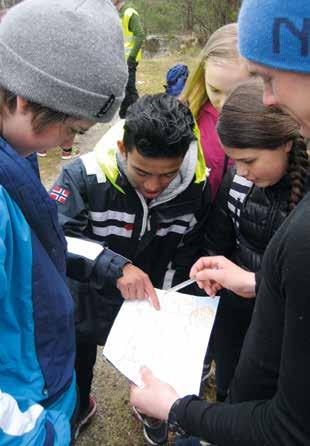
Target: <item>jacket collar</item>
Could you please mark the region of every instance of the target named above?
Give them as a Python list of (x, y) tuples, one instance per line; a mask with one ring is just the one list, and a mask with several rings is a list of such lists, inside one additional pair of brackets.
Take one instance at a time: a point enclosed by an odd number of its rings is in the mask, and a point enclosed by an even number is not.
[(0, 183), (7, 191), (13, 200), (17, 203), (29, 225), (39, 239), (57, 268), (65, 276), (65, 258), (66, 244), (63, 232), (58, 224), (58, 220), (56, 203), (51, 200), (39, 178), (34, 159), (35, 155), (27, 158), (21, 157), (4, 139), (0, 137)]

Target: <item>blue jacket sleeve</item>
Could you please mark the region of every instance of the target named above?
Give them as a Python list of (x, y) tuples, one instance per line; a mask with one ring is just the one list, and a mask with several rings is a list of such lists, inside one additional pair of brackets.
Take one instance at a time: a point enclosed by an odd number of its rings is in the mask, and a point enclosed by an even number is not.
[[(46, 410), (40, 405), (21, 396), (16, 396), (16, 389), (20, 387), (21, 383), (17, 382), (13, 372), (9, 383), (7, 375), (1, 356), (0, 366), (0, 446), (68, 446), (70, 442), (70, 422), (63, 412)], [(10, 330), (10, 315), (6, 314), (6, 301), (11, 298), (10, 290), (14, 271), (13, 264), (14, 258), (12, 245), (25, 238), (25, 233), (15, 231), (14, 218), (21, 214), (18, 208), (0, 185), (0, 285), (0, 303), (2, 311), (0, 320), (1, 336), (4, 336), (4, 330)], [(2, 345), (2, 349), (10, 349), (11, 345)], [(19, 278), (14, 277), (14, 280), (22, 280), (22, 273)]]

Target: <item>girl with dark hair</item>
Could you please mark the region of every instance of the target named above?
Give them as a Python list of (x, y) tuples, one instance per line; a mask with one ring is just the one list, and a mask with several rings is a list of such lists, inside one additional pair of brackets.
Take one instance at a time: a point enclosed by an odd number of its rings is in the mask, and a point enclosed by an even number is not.
[[(276, 108), (266, 108), (263, 104), (263, 84), (258, 80), (252, 80), (238, 86), (231, 94), (223, 108), (218, 121), (217, 131), (226, 155), (235, 160), (236, 170), (227, 173), (220, 190), (206, 229), (206, 255), (222, 255), (227, 257), (239, 266), (248, 271), (256, 272), (260, 270), (262, 258), (269, 241), (287, 216), (297, 205), (309, 188), (309, 163), (305, 143), (298, 133), (298, 126), (290, 116)], [(251, 320), (255, 299), (246, 299), (224, 288), (220, 293), (222, 297), (219, 306), (213, 330), (213, 353), (216, 364), (217, 399), (222, 402), (226, 398), (228, 388), (237, 364), (245, 335)]]
[[(234, 392), (228, 394), (228, 389), (235, 372), (246, 333), (251, 321), (255, 300), (255, 280), (259, 284), (261, 265), (264, 253), (271, 239), (282, 223), (303, 197), (309, 189), (310, 172), (306, 144), (298, 132), (298, 126), (294, 120), (284, 112), (272, 107), (266, 108), (263, 104), (263, 83), (256, 78), (236, 87), (225, 102), (218, 121), (217, 130), (225, 154), (235, 161), (235, 168), (228, 172), (224, 178), (206, 226), (205, 245), (205, 255), (215, 257), (203, 257), (193, 267), (191, 272), (192, 276), (205, 267), (206, 259), (219, 268), (226, 262), (234, 266), (237, 276), (242, 272), (244, 279), (244, 288), (239, 295), (224, 287), (224, 283), (210, 283), (211, 294), (219, 292), (221, 297), (213, 329), (211, 353), (207, 355), (206, 362), (213, 358), (216, 363), (216, 376), (217, 398), (218, 402), (235, 399)], [(180, 436), (174, 445), (198, 446), (200, 442), (198, 438)], [(177, 395), (166, 387), (165, 405), (175, 400)], [(147, 369), (142, 372), (146, 384), (155, 382), (151, 372)], [(249, 384), (240, 382), (235, 378), (235, 386), (241, 386), (243, 392), (249, 391)], [(184, 408), (194, 398), (190, 396), (184, 399)], [(258, 351), (256, 361), (269, 361), (261, 359)], [(268, 387), (270, 382), (263, 382)], [(151, 414), (151, 410), (146, 411)]]

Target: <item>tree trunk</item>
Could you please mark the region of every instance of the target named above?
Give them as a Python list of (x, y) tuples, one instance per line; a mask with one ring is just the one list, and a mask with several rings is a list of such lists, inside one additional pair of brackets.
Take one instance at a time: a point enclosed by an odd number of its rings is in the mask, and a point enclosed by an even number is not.
[(193, 16), (193, 0), (185, 0), (185, 6), (184, 4), (185, 14), (185, 31), (188, 32), (192, 32), (193, 30), (194, 23)]

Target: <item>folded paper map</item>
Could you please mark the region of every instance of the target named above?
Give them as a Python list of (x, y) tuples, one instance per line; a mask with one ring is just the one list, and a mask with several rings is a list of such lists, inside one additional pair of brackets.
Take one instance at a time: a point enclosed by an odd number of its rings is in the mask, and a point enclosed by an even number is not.
[(142, 365), (150, 368), (156, 377), (172, 385), (180, 396), (199, 393), (200, 383), (204, 359), (217, 309), (219, 298), (199, 297), (176, 292), (167, 292), (156, 289), (162, 308), (157, 312), (148, 301), (124, 301), (112, 328), (103, 351), (104, 356), (123, 374), (131, 381), (141, 387), (140, 369)]

